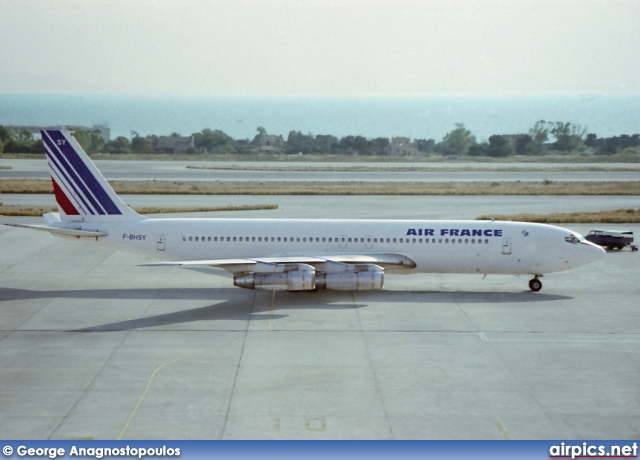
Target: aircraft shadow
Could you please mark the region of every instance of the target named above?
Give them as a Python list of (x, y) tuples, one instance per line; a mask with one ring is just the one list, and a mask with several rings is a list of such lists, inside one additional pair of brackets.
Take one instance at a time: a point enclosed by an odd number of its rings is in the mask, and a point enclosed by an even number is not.
[(93, 332), (124, 331), (207, 321), (253, 321), (276, 320), (288, 317), (285, 311), (312, 309), (338, 310), (368, 307), (370, 302), (387, 303), (391, 306), (406, 303), (422, 303), (428, 308), (429, 304), (441, 303), (462, 304), (512, 304), (516, 303), (537, 304), (573, 299), (572, 297), (553, 294), (522, 292), (430, 291), (322, 291), (314, 293), (302, 292), (297, 293), (281, 292), (274, 294), (270, 292), (243, 291), (236, 288), (224, 288), (220, 289), (206, 288), (114, 289), (63, 290), (41, 291), (6, 288), (0, 288), (0, 300), (19, 300), (47, 298), (132, 300), (136, 299), (189, 301), (190, 300), (222, 300), (222, 302), (211, 305), (99, 325), (75, 330), (71, 332)]

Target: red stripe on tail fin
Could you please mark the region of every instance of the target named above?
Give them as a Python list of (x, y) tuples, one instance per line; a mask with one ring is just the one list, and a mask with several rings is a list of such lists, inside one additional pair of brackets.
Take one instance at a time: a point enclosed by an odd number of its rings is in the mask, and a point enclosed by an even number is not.
[(72, 203), (71, 203), (66, 195), (58, 185), (54, 179), (52, 178), (53, 187), (57, 203), (66, 215), (79, 215), (78, 211)]

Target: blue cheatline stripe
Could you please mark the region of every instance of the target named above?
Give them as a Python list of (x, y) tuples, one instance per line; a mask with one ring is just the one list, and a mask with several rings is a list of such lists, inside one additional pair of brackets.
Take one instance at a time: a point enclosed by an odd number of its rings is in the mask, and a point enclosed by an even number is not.
[[(57, 183), (59, 188), (69, 201), (75, 207), (79, 214), (87, 214), (86, 210), (82, 203), (80, 203), (74, 194), (70, 191), (68, 186), (65, 180), (63, 173), (59, 172), (56, 164), (50, 159), (50, 155), (47, 151), (47, 156), (49, 159), (49, 164), (51, 176), (53, 180)], [(89, 211), (93, 214), (93, 211)]]
[[(115, 203), (113, 202), (104, 188), (98, 181), (94, 175), (67, 140), (60, 148), (65, 157), (71, 164), (84, 181), (86, 185), (92, 192), (94, 197), (98, 200), (107, 214), (112, 215), (114, 214), (121, 215), (122, 213)], [(61, 132), (58, 131), (53, 133), (59, 134), (61, 139), (65, 139)]]
[[(55, 173), (60, 179), (60, 175), (66, 184), (68, 184), (73, 189), (73, 193), (70, 193), (76, 202), (78, 202), (80, 210), (84, 212), (84, 214), (90, 214), (95, 215), (95, 213), (90, 205), (85, 200), (80, 192), (76, 187), (70, 177), (66, 173), (56, 158), (57, 152), (51, 150), (50, 146), (48, 144), (49, 140), (43, 136), (43, 140), (45, 145), (45, 149), (48, 157), (52, 163), (52, 167), (51, 171)], [(78, 201), (78, 198), (82, 203), (81, 205)]]
[[(46, 131), (45, 133), (50, 137), (42, 136), (45, 143), (49, 148), (51, 152), (58, 161), (62, 172), (63, 168), (67, 173), (69, 177), (81, 192), (78, 196), (82, 198), (82, 194), (86, 200), (89, 201), (97, 213), (102, 215), (106, 214), (105, 210), (102, 208), (84, 182), (78, 174), (77, 171), (70, 162), (68, 157), (60, 150), (60, 146), (56, 146), (55, 143), (60, 140), (64, 140), (64, 145), (69, 143), (59, 131)], [(59, 135), (58, 139), (54, 139), (55, 134)]]
[[(84, 184), (64, 156), (49, 137), (43, 137), (43, 140), (49, 151), (57, 161), (60, 172), (64, 173), (69, 182), (72, 186), (77, 195), (86, 205), (88, 211), (92, 214), (105, 214), (104, 210), (100, 207)], [(96, 212), (92, 212), (93, 208)]]
[[(81, 192), (85, 199), (90, 202), (92, 206), (98, 214), (105, 215), (105, 211), (89, 189), (78, 170), (72, 163), (67, 152), (63, 152), (60, 145), (55, 145), (59, 142), (64, 145), (68, 145), (68, 141), (60, 131), (45, 131), (48, 136), (44, 141), (67, 174)], [(75, 153), (71, 147), (70, 151)]]

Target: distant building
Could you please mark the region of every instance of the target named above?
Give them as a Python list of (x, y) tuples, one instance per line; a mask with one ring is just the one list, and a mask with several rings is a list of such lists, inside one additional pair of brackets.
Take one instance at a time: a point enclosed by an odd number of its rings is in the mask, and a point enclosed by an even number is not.
[(259, 145), (256, 150), (260, 153), (284, 153), (286, 150), (286, 144), (284, 140), (282, 135), (264, 135), (259, 138)]
[(110, 137), (110, 129), (108, 126), (104, 125), (93, 125), (91, 129), (89, 130), (94, 131), (98, 131), (101, 136), (105, 139), (105, 142), (109, 142), (111, 140)]
[(411, 142), (410, 138), (402, 137), (393, 137), (389, 146), (389, 149), (391, 156), (408, 156), (417, 155), (419, 152), (417, 142)]
[(185, 137), (171, 136), (159, 136), (157, 139), (157, 143), (154, 149), (155, 152), (173, 153), (185, 153), (191, 148), (195, 148), (194, 136)]

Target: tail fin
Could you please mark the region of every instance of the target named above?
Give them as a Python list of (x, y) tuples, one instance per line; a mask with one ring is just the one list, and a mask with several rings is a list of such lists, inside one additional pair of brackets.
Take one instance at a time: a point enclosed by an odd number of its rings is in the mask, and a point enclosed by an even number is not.
[(118, 196), (69, 131), (51, 130), (42, 130), (41, 134), (45, 148), (56, 200), (62, 221), (98, 222), (141, 220), (145, 218), (138, 214), (126, 205)]

